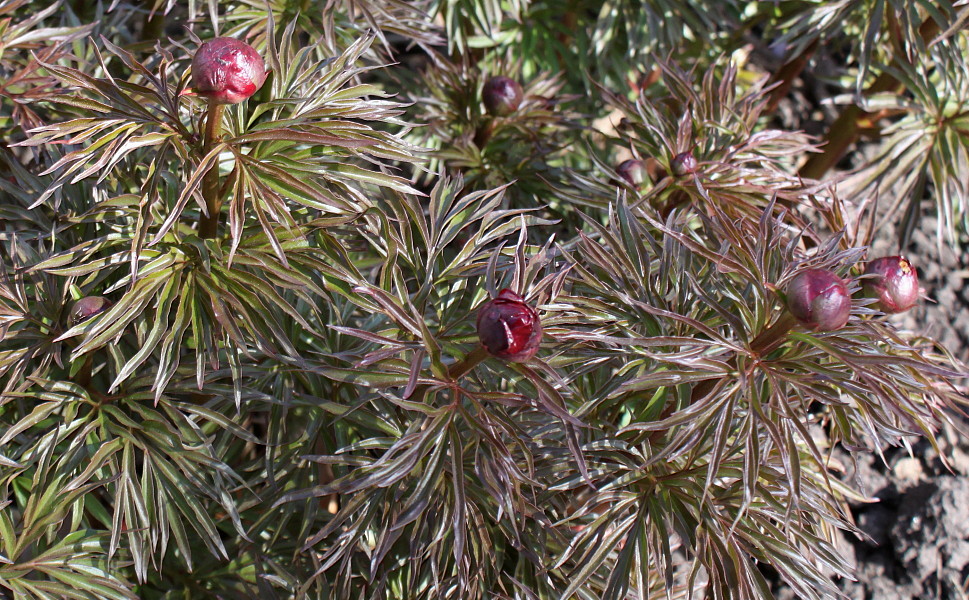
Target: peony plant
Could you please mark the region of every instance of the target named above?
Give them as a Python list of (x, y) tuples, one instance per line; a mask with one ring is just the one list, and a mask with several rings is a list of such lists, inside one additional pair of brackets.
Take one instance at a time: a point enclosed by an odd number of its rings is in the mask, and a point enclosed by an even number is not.
[[(0, 598), (306, 598), (387, 600), (768, 599), (781, 584), (802, 599), (837, 599), (853, 568), (836, 544), (855, 529), (849, 503), (864, 494), (834, 469), (833, 452), (860, 453), (935, 438), (960, 407), (966, 370), (958, 354), (879, 315), (909, 308), (923, 295), (913, 265), (899, 256), (869, 260), (872, 216), (916, 227), (918, 202), (931, 195), (954, 229), (964, 213), (964, 59), (966, 8), (958, 3), (827, 3), (574, 1), (569, 3), (357, 0), (348, 3), (0, 1), (0, 501)], [(847, 175), (832, 170), (859, 139), (858, 170)], [(899, 185), (898, 206), (872, 200), (893, 184)], [(823, 86), (810, 85), (813, 65), (824, 65)]]
[(818, 269), (808, 269), (795, 276), (787, 286), (786, 296), (788, 310), (798, 321), (808, 328), (820, 331), (831, 331), (841, 329), (848, 321), (850, 315), (851, 297), (843, 280), (830, 271)]
[(921, 294), (918, 277), (916, 270), (908, 260), (901, 256), (888, 256), (875, 259), (866, 264), (864, 274), (869, 277), (864, 282), (864, 291), (877, 300), (877, 306), (886, 313), (900, 313), (911, 309), (917, 304)]
[(539, 349), (542, 336), (542, 328), (540, 318), (536, 310), (524, 302), (520, 295), (509, 289), (502, 289), (496, 298), (485, 303), (479, 310), (476, 322), (477, 333), (482, 346), (493, 356), (512, 362), (524, 362), (533, 357)]

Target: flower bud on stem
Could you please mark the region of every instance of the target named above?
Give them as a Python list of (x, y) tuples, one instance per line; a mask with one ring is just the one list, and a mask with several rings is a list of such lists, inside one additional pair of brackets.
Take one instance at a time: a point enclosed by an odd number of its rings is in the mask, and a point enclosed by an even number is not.
[[(749, 347), (751, 355), (759, 357), (769, 353), (782, 343), (787, 333), (799, 322), (788, 310), (784, 310), (776, 322), (759, 333), (751, 342)], [(691, 393), (690, 404), (694, 403), (705, 396), (712, 390), (718, 379), (708, 379), (700, 382), (694, 387)], [(736, 356), (730, 360), (731, 367), (736, 367)]]
[[(526, 362), (534, 357), (539, 348), (543, 332), (538, 312), (524, 301), (521, 295), (509, 289), (503, 289), (496, 297), (484, 303), (479, 309), (476, 324), (479, 341), (478, 346), (449, 368), (447, 374), (450, 383), (455, 383), (477, 365), (490, 356), (509, 362)], [(416, 387), (408, 396), (416, 394), (423, 399), (431, 387), (425, 385)]]
[(461, 378), (489, 356), (487, 349), (479, 345), (458, 362), (453, 364), (448, 370), (448, 374), (452, 379), (457, 380)]
[[(810, 269), (801, 272), (788, 283), (785, 296), (786, 308), (776, 322), (756, 336), (749, 345), (750, 354), (754, 359), (755, 363), (778, 346), (793, 327), (799, 324), (811, 331), (834, 331), (843, 328), (850, 316), (851, 302), (850, 295), (844, 281), (831, 271), (816, 269)], [(714, 378), (701, 381), (691, 391), (690, 403), (693, 404), (706, 396), (713, 390), (718, 380)], [(737, 355), (729, 359), (731, 369), (737, 369)], [(660, 418), (666, 418), (666, 411)], [(674, 407), (667, 407), (671, 412)]]
[[(489, 356), (487, 349), (479, 345), (475, 349), (468, 353), (459, 361), (451, 365), (448, 369), (448, 377), (452, 382), (456, 382)], [(423, 401), (427, 393), (431, 390), (431, 385), (423, 384), (415, 387), (413, 391), (408, 394), (405, 392), (405, 398), (414, 397)]]

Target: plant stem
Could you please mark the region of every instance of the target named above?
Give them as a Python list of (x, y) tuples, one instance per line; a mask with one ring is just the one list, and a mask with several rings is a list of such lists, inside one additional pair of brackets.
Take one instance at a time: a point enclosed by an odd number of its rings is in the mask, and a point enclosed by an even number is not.
[(778, 346), (783, 341), (785, 334), (791, 330), (797, 323), (793, 315), (785, 309), (780, 318), (772, 325), (763, 331), (753, 339), (749, 347), (753, 353), (761, 356), (768, 353)]
[(481, 150), (483, 150), (485, 146), (492, 136), (495, 129), (495, 118), (489, 118), (488, 120), (477, 127), (473, 140), (474, 144)]
[[(853, 103), (846, 107), (830, 127), (821, 153), (812, 155), (800, 169), (799, 174), (802, 178), (819, 179), (843, 157), (849, 146), (858, 139), (861, 126), (870, 123), (873, 117)], [(904, 87), (890, 72), (883, 72), (866, 91), (868, 95), (897, 90)], [(919, 32), (922, 39), (928, 41), (939, 33), (939, 25), (930, 16), (920, 25)]]
[[(803, 178), (812, 179), (819, 179), (841, 159), (851, 144), (855, 142), (859, 136), (859, 127), (861, 120), (867, 115), (858, 105), (854, 104), (846, 107), (830, 127), (821, 153), (812, 154), (799, 171), (799, 175)], [(885, 92), (894, 89), (899, 85), (895, 77), (886, 72), (879, 76), (868, 90), (870, 94)]]
[[(217, 234), (220, 217), (222, 198), (220, 191), (218, 162), (217, 160), (203, 177), (202, 184), (202, 193), (206, 206), (206, 214), (202, 215), (199, 226), (199, 236), (204, 239), (214, 239)], [(208, 106), (202, 148), (203, 155), (208, 155), (214, 144), (221, 135), (221, 123), (224, 104), (210, 102)]]
[(484, 347), (480, 345), (469, 353), (460, 361), (452, 365), (448, 370), (448, 375), (452, 378), (456, 380), (463, 376), (488, 357), (488, 352)]
[(780, 101), (787, 96), (794, 82), (805, 68), (816, 50), (818, 43), (815, 41), (806, 48), (802, 53), (786, 63), (776, 72), (772, 78), (771, 83), (779, 84), (770, 92), (769, 100), (764, 112), (769, 114), (773, 113)]
[[(479, 345), (473, 350), (467, 354), (459, 361), (453, 364), (448, 370), (448, 376), (451, 381), (455, 382), (473, 369), (477, 365), (488, 357), (489, 355), (484, 347)], [(422, 384), (415, 387), (405, 398), (413, 397), (423, 399), (430, 390), (431, 386), (426, 384)]]
[[(790, 312), (785, 309), (783, 313), (774, 324), (765, 329), (752, 340), (749, 347), (752, 354), (758, 357), (765, 355), (777, 347), (784, 339), (786, 334), (798, 323)], [(700, 382), (694, 387), (691, 393), (690, 404), (694, 403), (709, 393), (717, 383), (718, 379), (708, 379)], [(734, 356), (729, 361), (730, 367), (736, 367), (738, 357)]]
[(74, 379), (74, 383), (87, 390), (90, 385), (93, 372), (93, 353), (88, 353), (82, 366), (75, 375)]

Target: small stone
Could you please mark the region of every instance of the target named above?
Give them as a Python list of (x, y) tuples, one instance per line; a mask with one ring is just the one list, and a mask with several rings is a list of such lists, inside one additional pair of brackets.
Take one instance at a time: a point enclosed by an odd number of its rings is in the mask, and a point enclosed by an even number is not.
[(907, 457), (898, 461), (894, 467), (893, 471), (898, 479), (909, 484), (914, 484), (926, 476), (920, 460), (913, 457)]

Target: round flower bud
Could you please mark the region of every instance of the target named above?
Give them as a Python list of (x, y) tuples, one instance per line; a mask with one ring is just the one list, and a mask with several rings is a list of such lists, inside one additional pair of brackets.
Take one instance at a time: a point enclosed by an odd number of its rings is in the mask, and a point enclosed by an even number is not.
[(675, 176), (679, 177), (694, 173), (698, 167), (698, 163), (694, 155), (689, 151), (675, 155), (670, 164), (671, 171)]
[(494, 76), (485, 83), (482, 94), (484, 104), (488, 113), (495, 116), (507, 116), (516, 111), (519, 107), (523, 98), (522, 88), (519, 83), (505, 76)]
[(881, 310), (887, 313), (897, 313), (906, 311), (913, 307), (918, 301), (920, 293), (918, 276), (915, 269), (907, 259), (901, 256), (891, 256), (875, 259), (866, 265), (865, 274), (870, 276), (863, 279), (863, 287), (865, 294), (878, 300), (877, 305)]
[(831, 331), (839, 329), (847, 323), (851, 306), (851, 298), (844, 281), (832, 272), (825, 270), (814, 269), (803, 271), (792, 279), (786, 289), (786, 298), (788, 310), (800, 322), (808, 328), (819, 331)]
[(100, 296), (87, 296), (77, 301), (72, 308), (69, 317), (69, 324), (73, 326), (93, 317), (105, 311), (111, 306), (111, 302), (105, 298)]
[(617, 174), (624, 180), (634, 187), (639, 188), (650, 178), (646, 167), (643, 161), (636, 159), (630, 159), (620, 163), (616, 169)]
[(192, 80), (194, 92), (198, 95), (220, 104), (236, 104), (248, 99), (262, 86), (266, 78), (266, 73), (263, 60), (253, 47), (237, 39), (226, 37), (218, 37), (203, 43), (198, 49), (192, 61)]
[(542, 335), (542, 329), (538, 312), (526, 303), (520, 295), (509, 289), (503, 289), (496, 298), (485, 303), (479, 310), (477, 320), (477, 333), (482, 346), (493, 356), (511, 362), (525, 362), (534, 356), (539, 348)]

